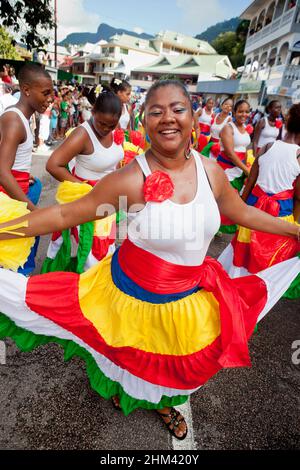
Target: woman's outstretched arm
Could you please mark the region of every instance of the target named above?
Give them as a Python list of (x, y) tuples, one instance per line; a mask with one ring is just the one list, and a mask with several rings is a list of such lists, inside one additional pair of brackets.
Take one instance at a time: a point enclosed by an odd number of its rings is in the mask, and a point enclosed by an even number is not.
[(219, 209), (221, 214), (229, 218), (237, 224), (254, 230), (297, 238), (299, 237), (299, 226), (279, 219), (268, 214), (254, 207), (246, 205), (244, 202), (231, 186), (223, 170), (215, 163), (207, 160), (204, 164), (208, 174)]
[[(134, 161), (133, 164), (116, 171), (108, 175), (101, 180), (89, 194), (74, 202), (61, 205), (55, 205), (47, 208), (39, 209), (27, 215), (7, 222), (0, 225), (0, 240), (3, 240), (20, 237), (20, 233), (28, 237), (48, 234), (57, 231), (61, 231), (71, 227), (108, 216), (115, 212), (119, 209), (119, 202), (120, 196), (127, 198), (129, 205), (136, 202), (143, 203), (142, 189), (143, 181), (142, 175), (137, 172), (137, 165)], [(20, 224), (24, 222), (24, 227), (20, 227), (12, 230), (13, 234), (9, 234), (5, 232), (5, 228)]]

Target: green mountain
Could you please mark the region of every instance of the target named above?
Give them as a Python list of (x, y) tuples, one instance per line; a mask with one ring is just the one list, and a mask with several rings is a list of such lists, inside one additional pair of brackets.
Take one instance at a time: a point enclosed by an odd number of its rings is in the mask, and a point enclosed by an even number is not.
[(230, 32), (235, 32), (241, 20), (241, 19), (237, 17), (230, 19), (230, 20), (218, 23), (215, 25), (210, 27), (205, 31), (202, 33), (197, 35), (196, 38), (202, 40), (206, 41), (210, 43), (218, 37), (221, 33)]
[(84, 44), (88, 42), (94, 44), (98, 42), (102, 39), (107, 41), (110, 37), (116, 34), (122, 34), (122, 33), (131, 35), (139, 37), (142, 39), (149, 39), (153, 37), (148, 34), (144, 33), (140, 34), (140, 35), (131, 31), (126, 31), (128, 30), (114, 28), (107, 24), (101, 22), (96, 33), (82, 32), (84, 33), (74, 33), (70, 34), (63, 40), (58, 44), (62, 46), (69, 44)]

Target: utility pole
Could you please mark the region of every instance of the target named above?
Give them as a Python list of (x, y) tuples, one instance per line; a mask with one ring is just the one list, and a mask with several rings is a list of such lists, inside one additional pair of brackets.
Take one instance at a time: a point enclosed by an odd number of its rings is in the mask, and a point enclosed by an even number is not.
[(56, 69), (57, 67), (57, 0), (54, 0), (54, 37), (54, 63)]

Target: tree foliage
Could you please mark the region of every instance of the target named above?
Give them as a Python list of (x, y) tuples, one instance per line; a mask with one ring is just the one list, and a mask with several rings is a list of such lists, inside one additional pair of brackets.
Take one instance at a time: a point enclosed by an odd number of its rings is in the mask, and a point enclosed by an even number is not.
[(208, 42), (211, 43), (221, 34), (227, 32), (234, 32), (240, 23), (240, 18), (236, 17), (223, 22), (217, 23), (217, 24), (210, 27), (205, 31), (202, 33), (195, 36), (197, 40), (198, 39), (203, 40)]
[(12, 37), (8, 34), (4, 28), (0, 26), (0, 56), (2, 59), (19, 60), (21, 59), (21, 57), (14, 46), (14, 41)]
[(39, 48), (50, 41), (46, 35), (41, 35), (41, 30), (48, 31), (54, 29), (54, 13), (52, 7), (51, 0), (1, 0), (0, 16), (2, 25), (11, 29), (18, 34), (21, 34), (20, 41), (27, 46), (27, 49)]
[(245, 61), (244, 52), (245, 46), (249, 24), (249, 21), (243, 20), (238, 26), (235, 32), (228, 32), (222, 33), (212, 42), (212, 46), (215, 48), (218, 53), (222, 55), (226, 55), (229, 57), (234, 68), (244, 65), (244, 59)]

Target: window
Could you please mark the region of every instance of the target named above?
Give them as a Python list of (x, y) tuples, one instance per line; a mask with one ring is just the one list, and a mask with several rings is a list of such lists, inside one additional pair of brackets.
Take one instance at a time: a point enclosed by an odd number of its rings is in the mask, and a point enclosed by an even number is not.
[(109, 53), (114, 53), (115, 52), (115, 48), (113, 47), (109, 47)]
[(122, 48), (120, 48), (120, 53), (126, 55), (128, 55), (129, 52), (128, 49)]

